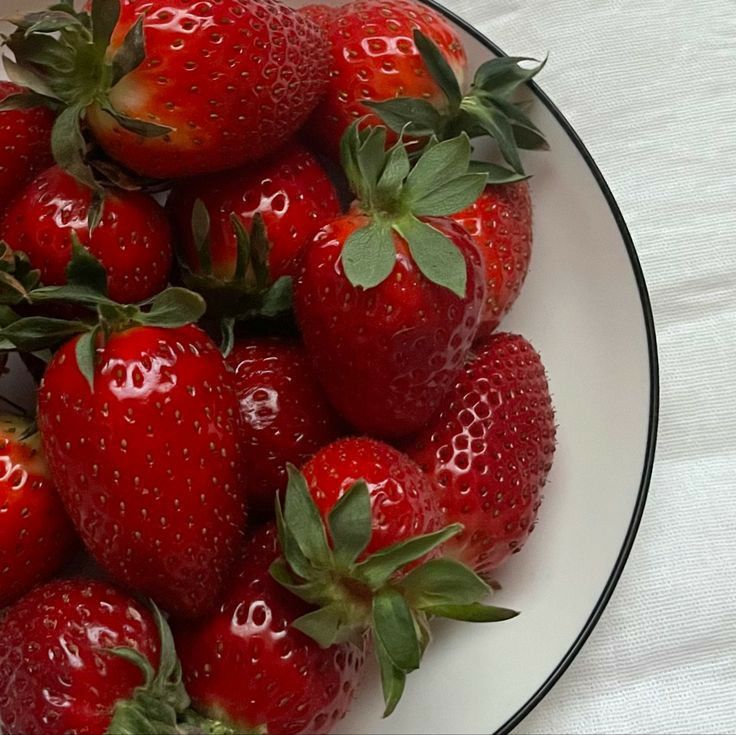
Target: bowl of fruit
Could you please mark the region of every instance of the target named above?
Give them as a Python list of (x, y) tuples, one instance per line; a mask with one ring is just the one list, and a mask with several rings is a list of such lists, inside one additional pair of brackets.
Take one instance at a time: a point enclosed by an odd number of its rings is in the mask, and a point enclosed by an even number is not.
[(657, 433), (657, 358), (651, 310), (634, 248), (615, 202), (588, 153), (559, 111), (532, 81), (545, 61), (509, 56), (440, 5), (416, 0), (356, 0), (308, 5), (267, 0), (91, 0), (81, 8), (66, 0), (44, 9), (33, 0), (12, 0), (2, 35), (5, 76), (0, 85), (0, 392), (0, 459), (0, 730), (9, 734), (507, 732), (543, 697), (581, 647), (605, 607), (627, 558), (643, 511)]

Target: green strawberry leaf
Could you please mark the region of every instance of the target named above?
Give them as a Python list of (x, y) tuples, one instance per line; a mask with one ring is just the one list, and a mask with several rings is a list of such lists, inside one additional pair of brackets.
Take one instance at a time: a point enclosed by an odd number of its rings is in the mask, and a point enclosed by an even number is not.
[(101, 53), (104, 53), (109, 45), (115, 27), (119, 19), (120, 13), (120, 4), (119, 0), (94, 0), (91, 4), (91, 14), (93, 41)]
[(414, 608), (423, 609), (443, 604), (454, 605), (472, 604), (487, 596), (490, 592), (488, 585), (468, 567), (454, 560), (442, 558), (428, 561), (408, 574), (401, 582), (401, 588)]
[(137, 321), (144, 325), (172, 328), (178, 328), (198, 321), (204, 314), (206, 310), (206, 304), (201, 295), (187, 289), (179, 287), (169, 287), (144, 304), (150, 304), (150, 310), (138, 316)]
[(503, 157), (507, 161), (514, 171), (520, 174), (524, 174), (524, 170), (515, 141), (512, 126), (505, 114), (504, 114), (494, 106), (488, 106), (488, 100), (470, 96), (464, 100), (464, 111), (471, 119), (478, 126), (495, 140)]
[(51, 106), (55, 101), (34, 92), (20, 92), (22, 93), (13, 94), (6, 97), (0, 102), (0, 112), (14, 110), (28, 109), (43, 106)]
[(53, 126), (51, 140), (53, 156), (59, 166), (84, 185), (93, 190), (101, 190), (100, 186), (95, 179), (91, 169), (85, 162), (87, 145), (82, 133), (80, 119), (84, 109), (82, 105), (73, 105), (63, 110), (57, 118)]
[[(279, 494), (277, 492), (275, 503), (275, 515), (280, 548), (291, 570), (303, 579), (307, 580), (311, 579), (314, 573), (314, 568), (311, 562), (304, 554), (299, 546), (293, 533), (286, 523)], [(277, 577), (277, 581), (281, 581)]]
[(405, 688), (406, 676), (405, 672), (397, 668), (393, 663), (380, 640), (375, 640), (375, 646), (376, 656), (379, 663), (385, 708), (383, 715), (384, 718), (390, 716), (394, 711), (402, 695)]
[(424, 62), (433, 78), (445, 95), (451, 108), (455, 109), (460, 105), (463, 95), (454, 72), (436, 44), (419, 30), (415, 29), (413, 34), (415, 44)]
[(324, 581), (320, 579), (304, 582), (296, 580), (292, 572), (292, 568), (285, 559), (279, 558), (274, 561), (269, 568), (269, 572), (272, 578), (279, 584), (297, 596), (309, 603), (317, 606), (325, 600), (325, 588)]
[(465, 296), (467, 284), (467, 265), (462, 253), (445, 235), (426, 223), (412, 216), (401, 218), (393, 228), (407, 241), (412, 257), (420, 270), (427, 279), (450, 290), (460, 298)]
[(9, 80), (19, 85), (27, 88), (39, 95), (48, 98), (57, 98), (57, 96), (44, 80), (43, 77), (30, 69), (17, 63), (8, 57), (4, 56), (2, 58), (5, 71)]
[(99, 325), (90, 331), (83, 333), (79, 338), (75, 347), (75, 355), (77, 364), (80, 371), (87, 381), (91, 392), (94, 392), (94, 380), (97, 352), (97, 339), (100, 332), (100, 327)]
[(372, 606), (372, 624), (374, 637), (378, 641), (393, 665), (399, 670), (407, 673), (419, 668), (421, 657), (421, 650), (414, 618), (406, 600), (400, 592), (391, 587), (385, 587), (374, 596)]
[(262, 302), (259, 311), (262, 316), (269, 317), (275, 317), (288, 312), (292, 309), (293, 293), (293, 280), (291, 276), (280, 276), (268, 289), (263, 296)]
[(411, 166), (407, 152), (406, 147), (399, 142), (389, 150), (386, 156), (386, 161), (379, 179), (376, 185), (376, 200), (379, 206), (385, 209), (389, 209), (392, 203), (400, 200), (403, 183), (409, 173)]
[(49, 348), (55, 347), (60, 343), (78, 334), (89, 331), (90, 326), (82, 322), (44, 317), (28, 317), (19, 319), (0, 329), (0, 339), (7, 340), (20, 350), (32, 352)]
[[(473, 82), (473, 89), (482, 89), (495, 95), (508, 97), (516, 88), (528, 82), (543, 69), (547, 61), (547, 57), (541, 61), (530, 57), (501, 57), (484, 62), (477, 70)], [(522, 67), (521, 62), (537, 62), (537, 67)]]
[(235, 339), (235, 319), (232, 317), (225, 317), (220, 320), (221, 339), (220, 342), (220, 350), (224, 357), (228, 357), (234, 347)]
[(430, 148), (425, 150), (414, 166), (406, 180), (404, 190), (404, 198), (410, 205), (443, 184), (467, 173), (467, 169), (471, 150), (469, 138), (464, 133), (455, 138), (440, 142)]
[(63, 286), (57, 286), (41, 287), (33, 289), (29, 294), (30, 300), (34, 303), (40, 303), (62, 301), (92, 308), (96, 308), (104, 304), (109, 306), (115, 304), (110, 299), (102, 295), (95, 289), (81, 285), (67, 285)]
[(328, 648), (336, 643), (342, 623), (340, 608), (336, 605), (330, 605), (308, 613), (292, 622), (291, 626), (313, 639), (323, 648)]
[(340, 566), (347, 567), (352, 565), (369, 544), (372, 534), (372, 519), (370, 495), (367, 485), (362, 479), (353, 484), (343, 496), (336, 503), (328, 515), (328, 525), (333, 543), (333, 549), (336, 563)]
[(385, 280), (393, 271), (396, 261), (396, 253), (391, 229), (389, 225), (378, 219), (374, 219), (369, 225), (353, 232), (345, 242), (340, 256), (345, 274), (347, 278), (353, 286), (369, 289), (376, 286)]
[(122, 43), (116, 51), (112, 59), (112, 79), (111, 86), (117, 84), (120, 80), (139, 66), (145, 60), (145, 49), (143, 25), (145, 17), (142, 13), (128, 31)]
[(517, 147), (524, 150), (537, 150), (546, 151), (550, 150), (549, 144), (544, 136), (540, 132), (518, 125), (512, 125), (514, 137)]
[(502, 184), (513, 183), (530, 179), (529, 175), (522, 175), (502, 166), (482, 161), (478, 161), (472, 160), (469, 165), (469, 172), (474, 173), (481, 173), (485, 174), (487, 184)]
[[(191, 227), (193, 239), (196, 251), (198, 255), (200, 271), (204, 274), (210, 274), (212, 271), (211, 256), (209, 244), (211, 221), (207, 207), (201, 199), (196, 199), (193, 205), (191, 220)], [(238, 230), (236, 228), (236, 238), (238, 234)]]
[(85, 287), (102, 296), (107, 296), (107, 271), (97, 258), (82, 245), (76, 233), (71, 231), (71, 240), (72, 256), (66, 269), (67, 285)]
[(443, 183), (439, 182), (437, 188), (426, 192), (412, 202), (411, 208), (414, 215), (429, 215), (440, 216), (449, 215), (460, 211), (474, 202), (481, 194), (486, 184), (487, 177), (483, 174), (469, 173)]
[(439, 130), (442, 124), (442, 117), (436, 108), (429, 102), (420, 98), (398, 97), (380, 101), (362, 100), (363, 104), (374, 111), (391, 130), (398, 133), (404, 132), (413, 137), (426, 137)]
[[(231, 213), (229, 218), (236, 238), (236, 244), (237, 252), (235, 273), (232, 280), (241, 281), (245, 279), (248, 267), (251, 257), (251, 238), (242, 221), (235, 213)], [(201, 200), (197, 200), (194, 206), (200, 206), (200, 214), (197, 216), (203, 219), (202, 225), (194, 225), (194, 213), (193, 216), (193, 228), (197, 227), (204, 230), (204, 238), (208, 237), (210, 226), (209, 215), (205, 207), (203, 216), (201, 209), (204, 205)], [(195, 235), (195, 243), (197, 240), (197, 235)], [(201, 243), (202, 235), (199, 235)], [(206, 220), (206, 227), (203, 225)]]
[(284, 519), (286, 528), (292, 533), (299, 548), (305, 557), (315, 566), (328, 569), (333, 558), (327, 542), (325, 527), (317, 507), (312, 497), (304, 477), (293, 465), (289, 464), (287, 468), (288, 478), (284, 507)]
[(173, 127), (129, 117), (118, 111), (107, 98), (99, 100), (100, 108), (113, 117), (118, 124), (123, 128), (128, 131), (144, 138), (153, 138), (160, 137), (172, 132)]
[(511, 619), (519, 615), (518, 611), (502, 608), (484, 605), (477, 603), (470, 604), (445, 604), (426, 607), (423, 611), (428, 615), (461, 621), (482, 623), (487, 622), (499, 622)]
[(374, 191), (382, 169), (385, 157), (386, 139), (386, 129), (382, 127), (371, 127), (360, 147), (356, 158), (362, 181), (368, 191)]
[(378, 551), (356, 566), (355, 571), (356, 578), (361, 580), (373, 589), (377, 589), (383, 585), (399, 570), (408, 564), (424, 556), (462, 531), (462, 524), (454, 524), (432, 533), (414, 537), (406, 541), (398, 542)]

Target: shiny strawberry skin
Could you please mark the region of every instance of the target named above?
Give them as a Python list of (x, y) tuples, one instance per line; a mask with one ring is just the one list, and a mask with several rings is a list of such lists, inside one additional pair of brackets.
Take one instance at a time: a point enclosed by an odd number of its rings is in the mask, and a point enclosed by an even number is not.
[(173, 615), (196, 616), (213, 607), (239, 549), (246, 518), (243, 468), (238, 445), (239, 408), (232, 377), (214, 343), (198, 327), (188, 326), (175, 329), (136, 327), (111, 336), (104, 348), (98, 349), (94, 394), (73, 359), (77, 339), (65, 344), (52, 358), (40, 387), (38, 421), (47, 458), (63, 502), (90, 552), (114, 579), (149, 596)]
[(77, 543), (76, 534), (50, 478), (48, 469), (41, 447), (38, 432), (27, 438), (20, 438), (28, 428), (28, 421), (7, 415), (0, 417), (0, 608), (10, 604), (37, 584), (49, 578), (70, 560)]
[(8, 610), (0, 623), (0, 718), (8, 735), (76, 733), (80, 735), (102, 735), (108, 730), (115, 702), (129, 698), (135, 688), (143, 684), (143, 673), (132, 663), (104, 652), (106, 648), (127, 647), (139, 650), (156, 668), (160, 654), (157, 628), (149, 611), (134, 599), (101, 582), (74, 579), (65, 581), (55, 581), (35, 589)]
[(125, 303), (141, 301), (158, 293), (167, 285), (172, 261), (172, 248), (170, 228), (165, 212), (153, 198), (140, 192), (112, 191), (106, 193), (102, 219), (91, 235), (88, 226), (88, 215), (92, 197), (91, 191), (55, 165), (41, 173), (23, 189), (11, 203), (0, 220), (0, 237), (14, 249), (25, 252), (33, 265), (41, 271), (42, 282), (46, 285), (60, 285), (66, 282), (65, 270), (71, 258), (72, 248), (71, 233), (75, 232), (79, 239), (107, 269), (109, 294), (113, 300)]
[(343, 434), (343, 424), (330, 405), (312, 371), (307, 354), (300, 344), (275, 338), (253, 338), (238, 341), (226, 361), (236, 377), (236, 388), (241, 410), (240, 447), (248, 472), (249, 505), (263, 516), (273, 516), (276, 493), (285, 489), (287, 480), (286, 463), (301, 465), (321, 447)]
[(367, 216), (353, 212), (336, 220), (318, 232), (302, 253), (303, 266), (294, 290), (295, 313), (317, 376), (337, 411), (359, 431), (382, 438), (398, 437), (416, 432), (431, 418), (462, 367), (468, 350), (476, 333), (485, 293), (481, 255), (471, 239), (463, 229), (447, 218), (422, 218), (450, 238), (463, 254), (467, 264), (467, 287), (464, 299), (424, 278), (409, 254), (406, 242), (397, 234), (392, 234), (397, 250), (396, 264), (390, 276), (377, 286), (366, 290), (352, 285), (345, 276), (340, 258), (342, 247), (351, 233), (367, 224)]
[(217, 612), (202, 620), (177, 626), (174, 630), (177, 648), (182, 663), (185, 684), (196, 709), (203, 714), (247, 730), (264, 725), (266, 732), (293, 735), (300, 733), (327, 733), (347, 712), (362, 674), (365, 651), (349, 642), (324, 649), (289, 624), (311, 610), (305, 603), (274, 581), (269, 574), (269, 566), (280, 555), (274, 525), (268, 524), (255, 532), (244, 549), (238, 569), (229, 586), (227, 595)]
[(192, 234), (191, 218), (194, 202), (198, 199), (204, 203), (210, 216), (210, 249), (213, 274), (222, 279), (231, 279), (235, 273), (237, 256), (236, 239), (229, 215), (236, 214), (249, 231), (256, 213), (262, 216), (270, 244), (269, 263), (270, 276), (274, 280), (284, 275), (294, 275), (297, 252), (317, 230), (340, 213), (340, 206), (335, 188), (321, 164), (307, 149), (295, 143), (291, 143), (272, 157), (253, 166), (218, 174), (183, 181), (174, 187), (168, 202), (168, 208), (186, 264), (195, 273), (201, 271)]
[(488, 185), (478, 199), (467, 208), (450, 216), (471, 234), (484, 256), (488, 292), (486, 305), (484, 309), (479, 335), (484, 337), (494, 331), (505, 314), (509, 311), (519, 294), (527, 274), (532, 250), (532, 205), (527, 181), (504, 185)]
[(123, 0), (121, 15), (110, 45), (116, 49), (141, 12), (147, 14), (144, 26), (146, 57), (142, 64), (112, 88), (109, 97), (116, 109), (125, 115), (168, 126), (175, 130), (162, 137), (144, 138), (124, 130), (110, 116), (93, 106), (87, 115), (96, 138), (109, 155), (140, 174), (161, 178), (187, 176), (235, 167), (270, 153), (292, 136), (309, 115), (325, 89), (329, 62), (321, 30), (304, 16), (276, 0), (224, 0), (220, 2), (181, 3), (174, 0)]
[(339, 499), (356, 481), (363, 479), (367, 484), (371, 500), (373, 519), (373, 536), (364, 554), (370, 554), (397, 542), (407, 540), (415, 536), (436, 531), (442, 527), (442, 517), (432, 485), (415, 462), (396, 449), (382, 442), (365, 437), (341, 439), (322, 449), (303, 466), (302, 470), (315, 503), (325, 519)]
[[(367, 115), (366, 125), (382, 124), (380, 120), (362, 101), (367, 100), (378, 101), (401, 96), (422, 98), (442, 105), (444, 97), (429, 73), (413, 41), (413, 30), (419, 29), (436, 43), (460, 80), (464, 78), (467, 61), (465, 51), (455, 30), (436, 10), (413, 0), (354, 0), (342, 6), (336, 14), (310, 9), (307, 14), (321, 24), (327, 35), (332, 62), (332, 69), (326, 95), (315, 111), (308, 125), (311, 140), (319, 141), (325, 153), (337, 159), (341, 136), (354, 120)], [(389, 140), (397, 139), (392, 133)]]
[(465, 526), (465, 531), (443, 547), (445, 554), (457, 558), (488, 579), (492, 571), (523, 545), (534, 526), (541, 501), (541, 492), (553, 462), (556, 428), (545, 370), (538, 354), (523, 337), (506, 333), (499, 333), (476, 343), (472, 356), (436, 418), (405, 450), (433, 480), (446, 523), (460, 522)]
[[(50, 109), (42, 106), (27, 109), (0, 111), (0, 202), (4, 205), (18, 190), (38, 172), (52, 165), (53, 161), (50, 144), (52, 126), (54, 121), (54, 116)], [(10, 82), (0, 81), (0, 101), (26, 90)]]

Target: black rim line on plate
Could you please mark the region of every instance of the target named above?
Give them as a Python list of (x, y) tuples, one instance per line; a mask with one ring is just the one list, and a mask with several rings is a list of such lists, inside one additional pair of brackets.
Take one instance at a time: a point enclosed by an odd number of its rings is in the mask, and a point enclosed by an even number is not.
[[(520, 709), (496, 731), (496, 735), (505, 735), (521, 723), (551, 690), (578, 654), (592, 632), (611, 598), (621, 576), (634, 543), (646, 503), (653, 467), (656, 445), (659, 409), (659, 378), (657, 346), (654, 320), (650, 299), (641, 265), (631, 236), (622, 214), (608, 185), (588, 150), (569, 122), (558, 108), (535, 82), (529, 84), (537, 99), (545, 106), (561, 126), (581, 155), (599, 186), (617, 225), (627, 251), (640, 297), (649, 353), (650, 401), (647, 441), (639, 490), (630, 523), (620, 551), (611, 573), (591, 614), (569, 649), (541, 685)], [(419, 0), (424, 4), (439, 12), (498, 57), (508, 55), (467, 21), (434, 0)]]

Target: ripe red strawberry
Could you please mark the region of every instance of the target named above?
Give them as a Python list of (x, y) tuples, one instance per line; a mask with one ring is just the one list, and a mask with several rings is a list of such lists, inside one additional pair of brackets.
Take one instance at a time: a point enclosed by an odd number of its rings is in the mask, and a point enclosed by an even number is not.
[(7, 109), (3, 105), (11, 105), (13, 100), (7, 100), (28, 91), (23, 88), (10, 82), (0, 81), (0, 202), (5, 203), (17, 192), (18, 188), (40, 171), (53, 163), (50, 142), (54, 116), (51, 110), (41, 105), (24, 109)]
[(286, 487), (286, 464), (290, 462), (301, 465), (321, 447), (337, 438), (343, 431), (342, 423), (326, 399), (320, 386), (312, 374), (308, 356), (298, 343), (271, 338), (257, 338), (238, 341), (227, 358), (227, 363), (236, 376), (236, 389), (241, 408), (240, 451), (248, 470), (248, 505), (263, 515), (273, 515), (275, 494)]
[[(71, 13), (60, 29), (62, 37), (56, 42), (45, 29), (36, 31), (34, 14), (13, 21), (18, 28), (7, 43), (23, 67), (30, 68), (67, 107), (58, 120), (70, 131), (83, 116), (98, 143), (110, 156), (139, 174), (160, 178), (191, 175), (235, 167), (268, 154), (289, 139), (310, 114), (326, 87), (328, 59), (321, 30), (303, 15), (276, 0), (228, 0), (183, 4), (174, 0), (121, 0), (117, 2), (92, 1), (91, 16)], [(59, 161), (71, 162), (76, 173), (81, 175), (82, 136), (75, 135), (59, 142), (54, 153)], [(53, 51), (53, 62), (39, 62), (33, 51), (41, 42)], [(59, 71), (59, 59), (73, 71)]]
[(538, 354), (522, 336), (500, 333), (475, 344), (473, 356), (435, 419), (406, 450), (433, 479), (446, 523), (463, 523), (464, 531), (444, 546), (444, 553), (463, 562), (488, 579), (494, 569), (522, 546), (534, 526), (541, 499), (541, 492), (552, 464), (555, 446), (554, 415), (544, 368)]
[(368, 438), (344, 438), (323, 448), (305, 464), (302, 470), (314, 502), (325, 520), (341, 497), (360, 479), (367, 484), (372, 506), (372, 537), (364, 553), (371, 554), (398, 542), (420, 535), (437, 531), (443, 526), (443, 520), (432, 489), (419, 467), (405, 455), (385, 443)]
[(227, 281), (235, 276), (238, 251), (236, 235), (230, 216), (234, 214), (249, 231), (256, 213), (261, 215), (270, 246), (268, 261), (270, 278), (274, 281), (282, 276), (293, 275), (296, 269), (296, 254), (306, 241), (324, 224), (340, 214), (340, 207), (335, 188), (315, 156), (302, 146), (292, 143), (265, 161), (239, 170), (182, 181), (174, 187), (168, 202), (168, 209), (175, 227), (181, 254), (188, 268), (195, 273), (203, 271), (192, 230), (192, 214), (195, 202), (199, 199), (206, 207), (210, 224), (208, 244), (212, 275)]
[(129, 308), (104, 307), (107, 321), (118, 325), (118, 331), (103, 336), (89, 333), (65, 343), (50, 362), (39, 391), (38, 421), (48, 461), (63, 501), (82, 538), (93, 556), (116, 580), (153, 598), (175, 616), (196, 616), (213, 607), (239, 549), (246, 518), (243, 469), (238, 442), (239, 407), (232, 376), (215, 344), (197, 327), (186, 323), (201, 316), (203, 305), (195, 300), (196, 314), (187, 313), (188, 303), (174, 300), (180, 290), (171, 290), (156, 299), (150, 313), (131, 313)]
[(295, 620), (309, 611), (310, 607), (282, 587), (269, 576), (269, 568), (279, 555), (274, 526), (269, 524), (258, 530), (245, 547), (237, 573), (230, 583), (227, 595), (217, 612), (202, 620), (178, 626), (175, 630), (176, 644), (181, 658), (185, 683), (191, 695), (194, 709), (242, 733), (260, 728), (269, 733), (326, 733), (345, 715), (361, 678), (365, 652), (364, 641), (340, 643), (324, 649), (292, 625)]
[(444, 98), (441, 89), (429, 73), (412, 37), (413, 30), (418, 29), (435, 41), (448, 64), (461, 79), (464, 75), (467, 61), (465, 51), (455, 30), (437, 11), (415, 0), (353, 0), (332, 13), (314, 8), (305, 12), (324, 27), (333, 64), (326, 96), (314, 112), (309, 124), (310, 140), (317, 140), (327, 154), (338, 157), (340, 138), (355, 119), (368, 115), (364, 125), (377, 125), (382, 121), (363, 104), (364, 100), (378, 101), (401, 96), (430, 100), (440, 104)]
[(426, 152), (410, 172), (406, 150), (399, 144), (384, 154), (385, 128), (359, 133), (353, 125), (344, 142), (346, 174), (360, 199), (349, 213), (321, 229), (303, 251), (303, 268), (293, 290), (296, 317), (318, 377), (335, 408), (358, 430), (378, 437), (397, 437), (418, 431), (434, 413), (462, 366), (477, 329), (485, 292), (481, 255), (466, 231), (444, 215), (456, 211), (477, 198), (483, 186), (484, 176), (466, 173), (470, 146), (466, 136), (444, 142)]
[[(6, 612), (0, 623), (0, 720), (7, 735), (27, 735), (31, 733), (76, 733), (80, 735), (101, 735), (108, 732), (175, 732), (176, 714), (188, 706), (188, 698), (179, 680), (171, 635), (158, 613), (154, 616), (136, 600), (101, 582), (75, 579), (66, 581), (56, 581), (35, 589)], [(125, 649), (126, 657), (116, 652)]]
[[(407, 674), (419, 667), (422, 656), (430, 640), (429, 621), (432, 616), (476, 622), (504, 621), (517, 613), (480, 604), (491, 589), (469, 569), (454, 561), (436, 557), (435, 549), (463, 529), (457, 524), (441, 529), (436, 528), (437, 515), (432, 488), (417, 466), (396, 450), (370, 439), (344, 439), (322, 450), (305, 467), (304, 476), (289, 465), (289, 480), (283, 505), (277, 500), (277, 529), (283, 556), (270, 565), (272, 578), (311, 605), (313, 609), (290, 623), (291, 627), (310, 636), (324, 648), (349, 640), (359, 646), (370, 632), (380, 667), (387, 715), (393, 711), (403, 691)], [(413, 535), (429, 528), (432, 532)], [(252, 607), (247, 620), (254, 617)]]
[(518, 296), (526, 276), (531, 256), (532, 242), (532, 208), (528, 184), (523, 182), (503, 185), (488, 185), (478, 199), (467, 208), (450, 216), (469, 232), (483, 254), (488, 291), (486, 303), (481, 320), (480, 336), (487, 335), (493, 332)]
[(28, 436), (29, 421), (5, 413), (0, 418), (0, 608), (5, 607), (40, 582), (50, 577), (69, 560), (76, 544), (76, 534), (52, 483), (41, 447), (38, 432)]
[(26, 253), (33, 267), (39, 269), (44, 285), (60, 285), (66, 283), (66, 269), (72, 257), (72, 232), (102, 262), (108, 273), (108, 289), (111, 299), (125, 303), (132, 303), (152, 297), (167, 285), (172, 260), (172, 248), (170, 228), (164, 211), (153, 198), (140, 192), (118, 190), (105, 193), (101, 219), (90, 235), (88, 220), (93, 201), (93, 192), (55, 165), (40, 174), (17, 195), (0, 219), (0, 238), (14, 249)]

